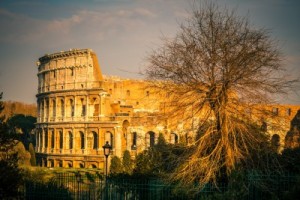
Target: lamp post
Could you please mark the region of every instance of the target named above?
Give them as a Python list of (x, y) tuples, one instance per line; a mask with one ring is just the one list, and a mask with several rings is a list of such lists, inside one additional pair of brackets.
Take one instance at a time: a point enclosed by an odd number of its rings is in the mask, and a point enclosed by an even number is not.
[(103, 151), (106, 158), (106, 165), (105, 180), (105, 195), (104, 199), (108, 199), (108, 190), (107, 181), (108, 161), (108, 157), (110, 154), (110, 152), (112, 148), (108, 141), (106, 141), (105, 145), (103, 147)]
[(107, 173), (108, 169), (107, 171), (108, 163), (108, 157), (110, 154), (110, 152), (112, 148), (108, 141), (106, 141), (105, 145), (103, 147), (104, 154), (106, 158), (106, 173), (105, 174), (107, 179)]

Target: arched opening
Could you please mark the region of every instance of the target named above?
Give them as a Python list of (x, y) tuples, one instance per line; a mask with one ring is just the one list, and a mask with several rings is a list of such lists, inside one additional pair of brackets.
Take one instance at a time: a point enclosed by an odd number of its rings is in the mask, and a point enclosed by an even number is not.
[(49, 167), (52, 168), (54, 167), (54, 160), (50, 160), (48, 161), (49, 163)]
[(72, 162), (68, 162), (67, 166), (70, 168), (74, 167), (73, 166)]
[(41, 100), (40, 105), (40, 116), (43, 122), (44, 118), (43, 120), (44, 116), (44, 104), (43, 100)]
[(62, 161), (60, 159), (58, 162), (58, 167), (63, 167)]
[(69, 137), (69, 149), (73, 149), (73, 134), (70, 130), (68, 133)]
[(175, 133), (171, 133), (171, 143), (173, 144), (177, 144), (178, 142), (178, 135)]
[(60, 104), (60, 110), (61, 112), (60, 113), (62, 118), (64, 115), (64, 101), (65, 100), (61, 99)]
[(62, 149), (63, 149), (63, 132), (61, 131), (59, 131), (59, 148)]
[(91, 101), (93, 105), (93, 110), (94, 108), (93, 112), (93, 116), (99, 116), (99, 99), (95, 97), (94, 96), (91, 100)]
[(70, 116), (73, 117), (74, 115), (74, 103), (73, 99), (71, 99), (69, 100), (70, 110)]
[(110, 132), (106, 132), (105, 137), (105, 142), (108, 141), (108, 142), (111, 146), (112, 150), (114, 147), (114, 138), (112, 133)]
[(55, 144), (54, 140), (55, 141), (54, 129), (53, 131), (52, 129), (51, 134), (51, 143), (50, 141), (51, 145), (52, 150), (53, 149)]
[(84, 168), (84, 164), (82, 163), (80, 163), (79, 166), (79, 168)]
[(47, 148), (48, 148), (48, 132), (49, 131), (45, 130), (45, 143), (44, 147)]
[(94, 164), (91, 164), (89, 168), (96, 168), (98, 167)]
[(93, 131), (92, 133), (93, 135), (93, 149), (97, 150), (98, 148), (98, 134), (97, 133)]
[(86, 106), (83, 98), (80, 99), (81, 105), (81, 116), (85, 116), (86, 114)]
[(155, 133), (153, 131), (149, 131), (146, 135), (146, 143), (148, 147), (153, 147), (155, 144)]
[(45, 113), (47, 119), (49, 116), (49, 99), (46, 99)]
[(85, 148), (84, 133), (80, 131), (80, 148), (83, 149)]
[(278, 134), (274, 134), (271, 139), (271, 145), (272, 149), (276, 152), (278, 152), (280, 147), (280, 136)]
[(134, 132), (132, 134), (132, 144), (131, 148), (132, 150), (136, 150), (137, 146), (137, 134), (138, 133)]
[(44, 148), (44, 138), (43, 137), (44, 135), (41, 128), (40, 130), (40, 147)]
[(122, 130), (125, 137), (126, 137), (127, 132), (128, 130), (128, 126), (129, 128), (130, 124), (128, 120), (124, 120), (122, 126)]
[(55, 117), (56, 113), (56, 103), (55, 98), (52, 102), (52, 116)]

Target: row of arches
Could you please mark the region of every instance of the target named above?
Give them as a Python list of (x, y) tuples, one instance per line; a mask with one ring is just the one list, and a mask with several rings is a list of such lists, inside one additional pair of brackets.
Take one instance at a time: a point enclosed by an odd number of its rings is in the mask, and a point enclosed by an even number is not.
[[(116, 137), (114, 132), (107, 131), (102, 133), (102, 134), (97, 131), (92, 130), (82, 131), (84, 130), (61, 129), (41, 128), (37, 130), (36, 139), (37, 143), (36, 148), (37, 153), (58, 153), (62, 154), (66, 153), (70, 154), (83, 154), (100, 155), (102, 150), (102, 146), (103, 146), (107, 140), (112, 147), (112, 150), (116, 150), (115, 154), (117, 154), (125, 150), (136, 150), (140, 151), (146, 148), (152, 147), (156, 144), (158, 140), (159, 134), (152, 131), (149, 131), (145, 133), (141, 133), (135, 132), (126, 133), (127, 136), (125, 137), (126, 145), (122, 146), (121, 143), (122, 138), (118, 136)], [(179, 137), (176, 133), (172, 133), (165, 138), (166, 142), (174, 144), (178, 143)]]
[(100, 97), (96, 95), (97, 96), (94, 95), (90, 96), (86, 96), (66, 97), (44, 98), (42, 98), (38, 99), (38, 112), (39, 122), (50, 121), (55, 121), (55, 118), (74, 117), (97, 116), (100, 114)]
[[(86, 132), (86, 134), (84, 131), (80, 131), (74, 132), (70, 130), (64, 130), (64, 131), (61, 129), (57, 130), (53, 129), (47, 130), (49, 129), (39, 129), (36, 136), (38, 137), (36, 138), (37, 144), (37, 150), (41, 151), (47, 149), (61, 149), (59, 150), (65, 149), (70, 150), (75, 149), (79, 149), (83, 150), (86, 149), (90, 149), (97, 150), (102, 148), (102, 146), (100, 146), (100, 140), (99, 134), (95, 131)], [(113, 148), (114, 146), (114, 138), (113, 133), (107, 131), (105, 134), (104, 140), (109, 142), (109, 143)], [(104, 142), (105, 141), (101, 141), (103, 144)]]
[(98, 161), (84, 162), (86, 161), (76, 160), (74, 161), (69, 159), (63, 160), (65, 159), (52, 159), (42, 158), (37, 160), (37, 165), (42, 167), (59, 168), (98, 168), (99, 164)]

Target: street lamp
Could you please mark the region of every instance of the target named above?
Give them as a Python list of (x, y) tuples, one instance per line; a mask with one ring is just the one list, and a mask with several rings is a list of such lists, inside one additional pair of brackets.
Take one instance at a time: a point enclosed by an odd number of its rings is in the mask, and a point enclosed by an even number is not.
[(108, 141), (106, 141), (106, 143), (103, 147), (104, 154), (106, 158), (106, 179), (107, 177), (107, 173), (108, 169), (107, 171), (108, 161), (108, 157), (110, 154), (110, 152), (112, 148)]

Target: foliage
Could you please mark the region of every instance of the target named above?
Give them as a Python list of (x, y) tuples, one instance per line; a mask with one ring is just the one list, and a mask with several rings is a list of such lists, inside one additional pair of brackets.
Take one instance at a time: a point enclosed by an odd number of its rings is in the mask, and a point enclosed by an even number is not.
[(8, 119), (7, 123), (10, 128), (11, 132), (16, 133), (20, 136), (20, 140), (22, 141), (25, 146), (26, 149), (29, 149), (29, 144), (31, 143), (35, 144), (35, 138), (33, 134), (31, 134), (35, 127), (36, 119), (36, 117), (30, 116), (26, 116), (22, 114), (17, 114)]
[(151, 150), (145, 150), (137, 155), (136, 158), (136, 165), (135, 163), (134, 173), (148, 175), (152, 175), (158, 173), (159, 165), (161, 164), (160, 159), (160, 152), (159, 152), (154, 149), (149, 149)]
[(285, 193), (284, 196), (283, 200), (294, 200), (299, 198), (300, 194), (300, 179), (299, 176), (295, 184), (293, 184), (293, 185), (288, 192)]
[(289, 148), (285, 149), (284, 149), (280, 157), (281, 166), (282, 166), (285, 171), (288, 171), (292, 173), (300, 174), (300, 147), (292, 149)]
[[(281, 56), (276, 43), (265, 29), (252, 27), (247, 18), (239, 17), (236, 13), (225, 8), (221, 8), (213, 2), (206, 1), (206, 3), (195, 3), (190, 17), (185, 24), (181, 24), (179, 33), (172, 39), (165, 39), (163, 46), (152, 52), (149, 57), (150, 65), (146, 68), (145, 73), (152, 87), (159, 92), (170, 94), (167, 104), (166, 114), (170, 121), (179, 118), (192, 126), (195, 114), (203, 120), (192, 131), (207, 126), (199, 136), (197, 141), (193, 143), (194, 147), (189, 156), (180, 166), (173, 175), (174, 180), (180, 180), (184, 184), (193, 184), (196, 180), (202, 186), (208, 182), (212, 181), (216, 182), (219, 175), (224, 176), (224, 172), (228, 176), (238, 163), (247, 158), (252, 150), (257, 148), (267, 140), (260, 128), (263, 118), (272, 118), (275, 123), (277, 119), (264, 105), (271, 103), (271, 96), (275, 94), (286, 94), (295, 81), (284, 78), (284, 69), (280, 64)], [(252, 117), (251, 112), (255, 113), (256, 117)]]
[[(10, 133), (8, 129), (7, 125), (4, 121), (4, 117), (1, 117), (0, 120), (0, 181), (0, 199), (10, 199), (17, 198), (19, 194), (18, 190), (22, 183), (23, 176), (21, 171), (18, 166), (18, 154), (11, 151), (16, 145), (15, 135)], [(3, 106), (3, 102), (1, 101), (2, 97), (2, 93), (0, 93), (0, 115), (4, 108)]]
[(160, 134), (158, 140), (157, 144), (150, 148), (137, 155), (136, 162), (134, 170), (134, 174), (144, 174), (166, 177), (170, 175), (178, 166), (179, 160), (184, 161), (187, 154), (192, 149), (182, 145), (177, 145), (167, 144), (164, 139), (163, 134)]
[(133, 170), (133, 164), (130, 153), (127, 149), (125, 152), (124, 150), (123, 158), (122, 162), (124, 170), (124, 173), (129, 174), (131, 174)]
[(31, 142), (29, 145), (29, 152), (31, 156), (30, 158), (30, 162), (31, 166), (36, 166), (36, 160), (35, 151), (33, 146)]
[(18, 197), (19, 193), (18, 189), (23, 183), (23, 179), (22, 172), (19, 168), (17, 163), (18, 159), (17, 154), (11, 154), (5, 159), (0, 159), (0, 199), (7, 199), (14, 198)]
[(110, 169), (110, 174), (116, 174), (121, 173), (123, 172), (123, 168), (121, 160), (118, 156), (113, 156), (111, 160)]
[(26, 150), (22, 142), (18, 142), (13, 148), (10, 153), (15, 153), (17, 154), (18, 162), (18, 163), (21, 167), (21, 165), (25, 165), (30, 166), (30, 162), (31, 156), (29, 152), (27, 151)]

